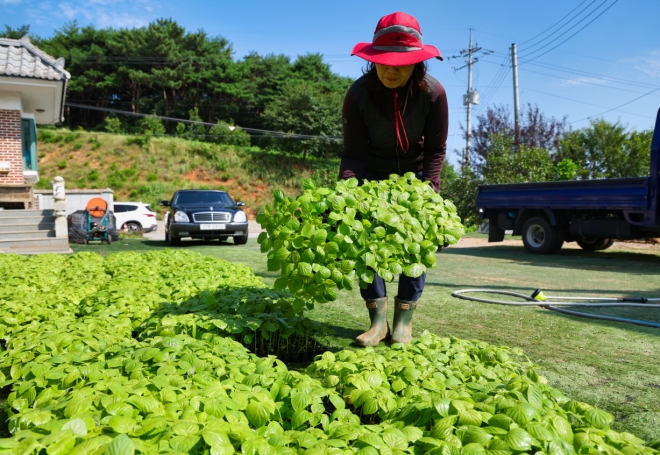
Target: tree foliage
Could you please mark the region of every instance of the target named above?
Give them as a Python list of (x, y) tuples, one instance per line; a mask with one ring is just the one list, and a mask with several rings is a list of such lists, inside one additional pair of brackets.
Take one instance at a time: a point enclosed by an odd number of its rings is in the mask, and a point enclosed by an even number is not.
[(576, 175), (581, 178), (590, 179), (632, 177), (648, 175), (652, 135), (652, 131), (627, 131), (625, 127), (618, 122), (610, 123), (601, 119), (590, 121), (590, 126), (567, 134), (560, 142), (556, 160), (568, 159), (577, 165)]
[(508, 107), (504, 105), (489, 107), (483, 115), (479, 115), (471, 133), (472, 142), (471, 147), (471, 155), (477, 166), (481, 166), (486, 159), (495, 137), (509, 136), (515, 149), (519, 146), (533, 147), (547, 150), (551, 152), (557, 148), (559, 141), (567, 129), (567, 116), (559, 121), (553, 117), (549, 118), (541, 112), (538, 106), (529, 104), (521, 110), (521, 117), (520, 130), (516, 131), (515, 124)]
[[(179, 119), (193, 119), (213, 124), (239, 125), (245, 128), (270, 129), (309, 135), (334, 135), (341, 131), (341, 116), (336, 107), (352, 81), (334, 74), (321, 54), (306, 54), (293, 61), (288, 56), (271, 54), (263, 56), (253, 52), (241, 59), (235, 59), (232, 44), (222, 36), (210, 36), (203, 31), (189, 32), (172, 19), (159, 19), (145, 27), (129, 29), (97, 29), (92, 26), (79, 26), (75, 21), (66, 24), (47, 39), (35, 39), (35, 44), (50, 55), (65, 58), (67, 71), (72, 75), (67, 91), (68, 102)], [(107, 112), (70, 107), (66, 116), (67, 127), (91, 129), (103, 127)], [(311, 153), (319, 156), (338, 153), (324, 139), (310, 143), (287, 144), (285, 148), (293, 153)], [(169, 134), (182, 134), (200, 139), (209, 136), (206, 128), (188, 126), (182, 129), (176, 122), (166, 121), (163, 125)], [(126, 132), (141, 133), (144, 127), (138, 118), (121, 116), (121, 129)], [(281, 119), (263, 113), (267, 111), (277, 112)], [(7, 33), (17, 34), (20, 30), (7, 28)], [(239, 142), (243, 143), (246, 133), (242, 130)], [(290, 88), (301, 85), (296, 91)]]
[(329, 138), (278, 138), (276, 144), (277, 148), (301, 155), (305, 158), (309, 154), (316, 156), (338, 156), (341, 152), (341, 140), (336, 138), (341, 137), (342, 132), (340, 122), (343, 96), (335, 92), (325, 93), (320, 85), (303, 81), (298, 81), (287, 85), (283, 91), (268, 105), (263, 115), (266, 126), (277, 131), (314, 136), (325, 136)]
[(5, 30), (0, 32), (0, 37), (11, 39), (20, 39), (28, 35), (30, 29), (30, 25), (23, 25), (19, 27), (15, 28), (5, 24)]

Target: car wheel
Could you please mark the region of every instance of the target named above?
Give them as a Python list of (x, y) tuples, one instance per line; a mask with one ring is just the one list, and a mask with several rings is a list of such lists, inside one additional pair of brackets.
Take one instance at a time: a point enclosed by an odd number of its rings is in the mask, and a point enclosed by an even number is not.
[(139, 223), (135, 222), (127, 222), (126, 225), (129, 234), (141, 234), (143, 231), (142, 227)]
[(582, 238), (575, 241), (583, 249), (587, 251), (595, 251), (604, 250), (612, 246), (614, 242), (614, 239), (600, 238)]
[(172, 236), (169, 231), (166, 231), (166, 241), (169, 246), (176, 246), (180, 245), (181, 241), (180, 237)]
[(233, 236), (233, 240), (234, 244), (241, 245), (246, 244), (248, 240), (248, 232), (247, 229), (244, 235), (238, 235), (240, 236), (235, 235)]
[(537, 254), (553, 254), (558, 252), (561, 248), (564, 242), (564, 233), (561, 229), (551, 226), (549, 222), (543, 217), (536, 216), (529, 219), (524, 225), (522, 235), (524, 244), (528, 251)]

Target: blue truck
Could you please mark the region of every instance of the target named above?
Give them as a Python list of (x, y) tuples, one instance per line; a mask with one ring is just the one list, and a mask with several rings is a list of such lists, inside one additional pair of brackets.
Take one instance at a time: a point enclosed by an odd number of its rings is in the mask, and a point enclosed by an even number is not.
[(522, 235), (524, 245), (530, 252), (538, 254), (556, 254), (566, 242), (577, 242), (583, 250), (593, 251), (607, 249), (616, 240), (627, 240), (660, 237), (659, 211), (660, 169), (660, 109), (656, 121), (652, 140), (649, 177), (564, 181), (535, 183), (480, 185), (476, 202), (483, 218), (489, 221), (488, 242), (501, 242), (506, 231), (513, 231), (513, 235)]

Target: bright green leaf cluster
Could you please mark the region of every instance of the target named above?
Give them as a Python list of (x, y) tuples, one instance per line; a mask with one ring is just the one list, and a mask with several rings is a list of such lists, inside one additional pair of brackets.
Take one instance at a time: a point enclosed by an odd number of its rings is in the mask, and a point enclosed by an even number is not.
[[(255, 276), (243, 267), (188, 252), (162, 251), (144, 254), (122, 253), (104, 259), (96, 255), (15, 257), (0, 254), (0, 305), (9, 304), (9, 318), (0, 319), (4, 348), (0, 353), (0, 387), (11, 389), (6, 402), (11, 438), (0, 439), (0, 455), (37, 453), (79, 455), (185, 453), (191, 455), (220, 454), (385, 454), (500, 455), (534, 453), (577, 455), (594, 453), (655, 455), (659, 452), (631, 434), (612, 431), (613, 416), (585, 403), (570, 400), (546, 384), (531, 363), (514, 361), (522, 352), (481, 342), (442, 338), (426, 333), (409, 345), (322, 353), (305, 374), (289, 369), (275, 356), (259, 358), (245, 348), (255, 346), (244, 337), (262, 337), (261, 342), (285, 342), (308, 328), (307, 337), (317, 328), (303, 313), (310, 304), (285, 292), (259, 287)], [(22, 303), (25, 315), (19, 315), (16, 309)], [(25, 322), (16, 326), (17, 315)]]
[(362, 288), (372, 282), (376, 271), (387, 282), (402, 274), (415, 278), (436, 265), (437, 247), (456, 243), (463, 234), (464, 230), (453, 203), (436, 194), (428, 184), (417, 179), (412, 172), (402, 176), (393, 175), (386, 181), (366, 181), (360, 187), (356, 178), (337, 182), (334, 188), (316, 188), (311, 179), (305, 180), (305, 192), (296, 199), (287, 196), (281, 191), (274, 191), (274, 206), (266, 208), (256, 219), (265, 230), (258, 239), (262, 252), (268, 254), (268, 271), (281, 271), (281, 277), (276, 280), (275, 288), (288, 289), (294, 294), (320, 302), (336, 300), (336, 289), (352, 289), (356, 280)]

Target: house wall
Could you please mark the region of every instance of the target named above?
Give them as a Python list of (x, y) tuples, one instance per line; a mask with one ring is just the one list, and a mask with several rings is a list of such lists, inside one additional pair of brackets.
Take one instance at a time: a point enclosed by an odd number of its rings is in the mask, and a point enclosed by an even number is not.
[(0, 172), (0, 185), (7, 184), (24, 184), (22, 149), (21, 126), (22, 101), (19, 93), (15, 92), (0, 91), (0, 162), (10, 162), (10, 173)]
[(10, 169), (9, 173), (0, 172), (0, 185), (5, 184), (24, 184), (22, 152), (21, 139), (21, 110), (0, 109), (0, 162), (10, 162)]

